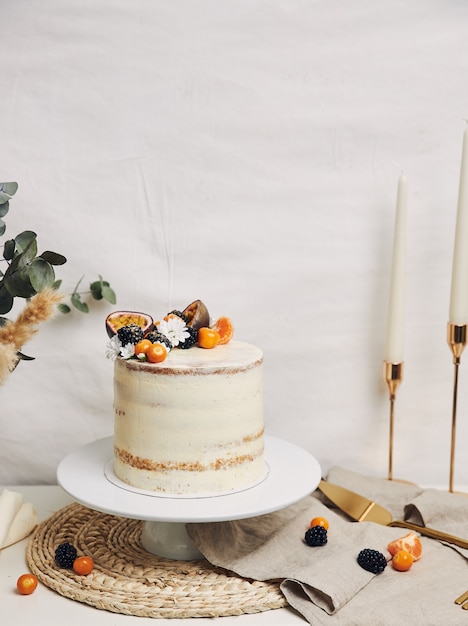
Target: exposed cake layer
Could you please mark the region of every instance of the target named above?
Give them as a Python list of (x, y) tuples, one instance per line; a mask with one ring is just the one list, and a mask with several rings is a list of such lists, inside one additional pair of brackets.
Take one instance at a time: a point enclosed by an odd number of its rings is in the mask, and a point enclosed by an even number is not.
[(174, 349), (162, 364), (116, 359), (114, 385), (115, 430), (114, 435), (115, 454), (114, 471), (118, 478), (140, 489), (178, 494), (221, 493), (242, 489), (258, 481), (265, 472), (263, 452), (263, 402), (262, 353), (257, 347), (244, 343), (233, 341), (208, 351), (194, 346), (188, 350)]

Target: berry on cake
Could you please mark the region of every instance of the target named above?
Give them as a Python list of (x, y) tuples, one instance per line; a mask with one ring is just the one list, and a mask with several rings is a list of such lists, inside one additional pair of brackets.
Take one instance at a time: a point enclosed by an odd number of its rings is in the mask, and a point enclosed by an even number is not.
[(110, 340), (107, 346), (106, 358), (114, 360), (118, 357), (128, 359), (133, 357), (154, 363), (162, 362), (173, 348), (187, 349), (195, 345), (208, 349), (228, 343), (232, 338), (234, 330), (232, 322), (228, 317), (220, 317), (214, 324), (210, 325), (210, 316), (204, 303), (200, 300), (195, 300), (182, 311), (174, 310), (165, 315), (162, 320), (154, 322), (152, 317), (145, 313), (122, 311), (113, 312), (106, 319), (106, 329)]

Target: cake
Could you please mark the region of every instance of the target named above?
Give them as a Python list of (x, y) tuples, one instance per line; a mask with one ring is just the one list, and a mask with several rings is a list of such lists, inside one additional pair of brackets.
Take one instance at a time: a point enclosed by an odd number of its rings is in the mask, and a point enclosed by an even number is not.
[[(231, 340), (232, 326), (228, 337), (216, 337), (218, 325), (195, 328), (188, 350), (162, 340), (157, 334), (143, 331), (143, 337), (149, 337), (152, 345), (159, 342), (168, 351), (164, 359), (153, 363), (138, 351), (141, 341), (137, 332), (129, 349), (116, 333), (117, 352), (114, 368), (114, 449), (113, 472), (119, 480), (134, 488), (171, 496), (207, 496), (230, 493), (248, 488), (260, 482), (265, 477), (263, 401), (263, 357), (260, 349), (248, 343)], [(203, 327), (216, 332), (213, 349), (201, 347), (193, 338), (203, 337)], [(156, 333), (165, 327), (157, 322)], [(183, 321), (187, 328), (187, 319), (177, 311)], [(167, 332), (175, 344), (178, 338)], [(179, 328), (178, 337), (182, 336), (178, 319)]]

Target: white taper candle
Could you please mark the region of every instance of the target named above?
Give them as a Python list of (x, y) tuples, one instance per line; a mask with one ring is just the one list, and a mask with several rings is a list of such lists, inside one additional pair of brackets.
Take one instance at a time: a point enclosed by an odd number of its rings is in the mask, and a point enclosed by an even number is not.
[(407, 213), (407, 180), (403, 174), (399, 177), (398, 186), (396, 213), (394, 231), (393, 249), (387, 324), (385, 355), (384, 360), (393, 363), (403, 363), (404, 326), (406, 271), (406, 235)]
[(457, 325), (464, 325), (468, 323), (468, 187), (468, 124), (464, 133), (461, 164), (458, 201), (453, 258), (450, 305), (449, 312), (449, 323)]

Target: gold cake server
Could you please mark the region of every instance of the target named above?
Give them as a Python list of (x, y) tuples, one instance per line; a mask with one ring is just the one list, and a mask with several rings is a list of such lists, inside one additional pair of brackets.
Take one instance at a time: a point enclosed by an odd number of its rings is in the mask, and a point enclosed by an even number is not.
[(468, 540), (457, 537), (444, 532), (402, 520), (393, 520), (392, 515), (388, 510), (371, 500), (344, 488), (322, 480), (318, 485), (318, 489), (331, 501), (340, 509), (355, 521), (370, 521), (387, 526), (398, 527), (409, 529), (419, 533), (424, 536), (443, 541), (468, 549)]

